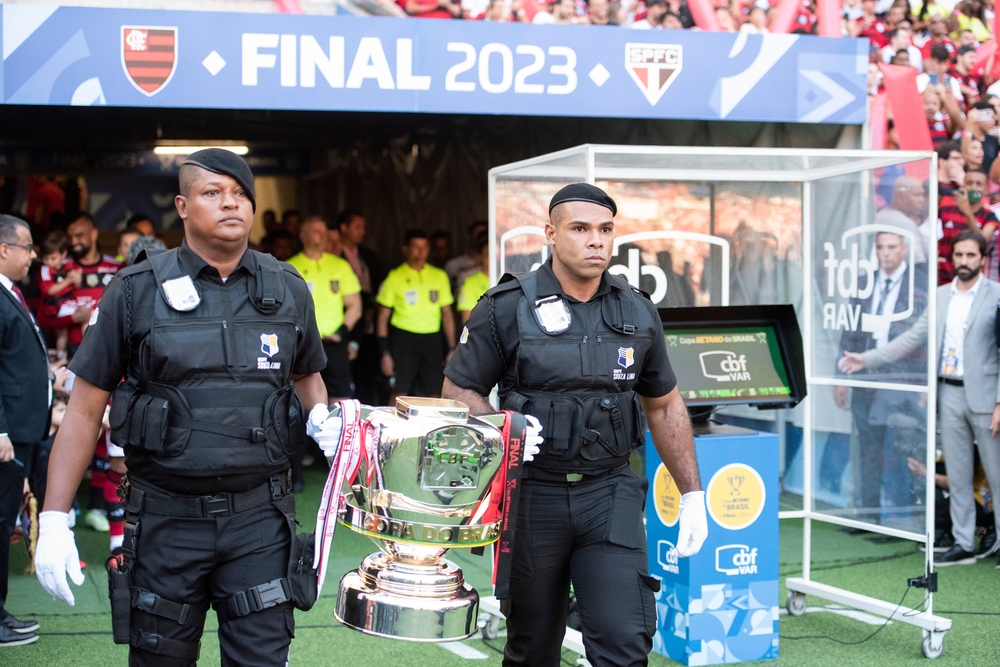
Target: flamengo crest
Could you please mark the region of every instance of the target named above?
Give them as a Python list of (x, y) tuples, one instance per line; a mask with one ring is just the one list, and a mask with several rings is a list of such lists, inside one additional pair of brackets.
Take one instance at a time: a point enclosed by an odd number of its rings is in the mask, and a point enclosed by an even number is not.
[(625, 66), (631, 76), (651, 105), (655, 106), (666, 91), (682, 70), (682, 45), (675, 45), (636, 43), (625, 43)]
[(177, 59), (177, 27), (129, 26), (121, 26), (121, 52), (123, 70), (134, 87), (146, 96), (151, 96), (162, 90), (170, 81), (176, 69)]

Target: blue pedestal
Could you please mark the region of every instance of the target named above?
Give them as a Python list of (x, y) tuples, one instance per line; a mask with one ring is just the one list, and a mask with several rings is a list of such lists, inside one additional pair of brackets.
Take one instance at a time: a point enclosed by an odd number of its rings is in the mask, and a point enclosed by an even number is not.
[(678, 559), (668, 555), (677, 540), (678, 528), (679, 492), (647, 436), (646, 471), (649, 483), (646, 514), (650, 574), (663, 581), (657, 599), (657, 629), (653, 650), (685, 665), (706, 665), (778, 658), (779, 541), (778, 536), (779, 480), (778, 475), (778, 436), (729, 426), (715, 425), (696, 430), (695, 447), (708, 510), (709, 537), (696, 557)]

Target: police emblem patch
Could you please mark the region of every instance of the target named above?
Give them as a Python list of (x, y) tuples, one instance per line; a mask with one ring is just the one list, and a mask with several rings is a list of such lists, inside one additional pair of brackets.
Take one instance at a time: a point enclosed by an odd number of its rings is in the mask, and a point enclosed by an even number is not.
[(335, 280), (331, 280), (333, 281), (330, 281), (330, 286), (331, 292), (335, 294), (339, 293), (340, 285), (339, 286), (339, 281)]
[(632, 347), (620, 347), (618, 350), (618, 364), (622, 367), (627, 369), (634, 364), (634, 353)]
[(429, 296), (431, 303), (437, 303), (439, 298), (439, 291), (435, 290), (431, 290), (429, 293)]
[(134, 87), (146, 96), (152, 96), (164, 88), (170, 81), (176, 69), (177, 43), (177, 27), (121, 26), (121, 51), (122, 65), (127, 78)]
[(261, 334), (260, 338), (261, 340), (261, 351), (269, 357), (272, 357), (279, 352), (278, 339), (277, 334)]

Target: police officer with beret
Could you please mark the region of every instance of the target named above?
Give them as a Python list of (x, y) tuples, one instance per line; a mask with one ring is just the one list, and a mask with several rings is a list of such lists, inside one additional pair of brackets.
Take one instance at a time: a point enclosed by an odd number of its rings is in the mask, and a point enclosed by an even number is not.
[(67, 512), (92, 455), (109, 397), (112, 441), (125, 449), (129, 473), (123, 488), (127, 522), (122, 552), (108, 563), (115, 641), (130, 644), (130, 665), (195, 665), (208, 606), (218, 614), (222, 665), (285, 665), (294, 626), (292, 607), (310, 605), (295, 566), (294, 500), (289, 492), (288, 459), (304, 441), (307, 410), (317, 407), (325, 416), (326, 392), (320, 373), (326, 364), (309, 290), (294, 268), (247, 248), (255, 203), (252, 172), (242, 158), (222, 149), (207, 149), (190, 154), (180, 169), (176, 208), (184, 224), (185, 240), (180, 248), (151, 255), (118, 274), (107, 286), (71, 369), (77, 376), (68, 409), (51, 454), (48, 484), (35, 563), (40, 582), (53, 597), (74, 604), (66, 574), (78, 585), (84, 582)]
[(661, 321), (648, 297), (607, 271), (613, 248), (615, 203), (604, 191), (587, 184), (572, 184), (560, 190), (551, 200), (545, 234), (553, 256), (536, 271), (516, 277), (507, 274), (474, 308), (445, 373), (444, 397), (466, 402), (473, 410), (490, 411), (486, 396), (498, 383), (501, 407), (534, 416), (542, 423), (542, 450), (524, 470), (515, 528), (508, 600), (503, 603), (508, 629), (504, 666), (554, 667), (559, 664), (571, 581), (577, 597), (588, 661), (596, 667), (646, 665), (656, 627), (655, 593), (660, 583), (648, 575), (645, 534), (642, 518), (647, 482), (629, 470), (629, 454), (644, 441), (643, 413), (658, 452), (682, 491), (678, 556), (697, 554), (708, 532), (689, 419), (667, 356)]

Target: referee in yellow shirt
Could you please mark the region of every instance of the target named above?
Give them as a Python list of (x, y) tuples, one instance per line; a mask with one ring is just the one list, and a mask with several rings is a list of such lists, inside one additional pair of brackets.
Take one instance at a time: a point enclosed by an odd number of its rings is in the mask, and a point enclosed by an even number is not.
[(462, 326), (467, 321), (473, 308), (481, 297), (490, 288), (489, 275), (489, 247), (488, 240), (485, 236), (481, 236), (476, 241), (473, 249), (480, 264), (480, 270), (468, 276), (462, 284), (459, 291), (457, 308)]
[(445, 334), (449, 355), (455, 348), (454, 317), (450, 307), (454, 301), (448, 276), (444, 271), (427, 264), (430, 246), (427, 234), (420, 230), (408, 230), (404, 237), (403, 253), (407, 261), (391, 271), (380, 287), (376, 300), (379, 306), (376, 331), (381, 354), (381, 368), (384, 375), (395, 379), (391, 401), (400, 395), (440, 396), (443, 380), (443, 365), (446, 360), (442, 345), (441, 331)]
[(287, 260), (305, 280), (313, 298), (318, 327), (328, 361), (327, 368), (320, 373), (326, 386), (330, 402), (353, 397), (353, 385), (348, 355), (349, 334), (360, 317), (362, 312), (359, 282), (348, 262), (341, 257), (325, 252), (327, 237), (327, 225), (323, 219), (317, 216), (311, 216), (301, 226), (299, 235), (304, 250)]

